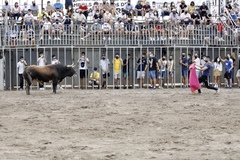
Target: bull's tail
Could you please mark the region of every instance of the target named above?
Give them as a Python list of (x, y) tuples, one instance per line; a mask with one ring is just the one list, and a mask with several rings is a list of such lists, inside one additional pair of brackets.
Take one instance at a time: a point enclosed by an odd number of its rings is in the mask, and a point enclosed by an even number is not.
[(26, 94), (28, 94), (29, 96), (30, 92), (30, 87), (32, 83), (32, 78), (28, 70), (26, 69), (23, 74), (23, 76), (26, 81)]

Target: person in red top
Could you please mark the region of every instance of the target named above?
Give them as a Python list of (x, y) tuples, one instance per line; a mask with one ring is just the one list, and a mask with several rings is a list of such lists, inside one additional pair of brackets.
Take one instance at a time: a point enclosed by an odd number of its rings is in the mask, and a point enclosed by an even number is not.
[(219, 42), (220, 41), (224, 41), (222, 37), (223, 35), (224, 25), (221, 21), (220, 18), (219, 18), (216, 23), (215, 26), (216, 24), (217, 29), (220, 34)]
[(82, 12), (85, 16), (87, 20), (88, 14), (88, 6), (84, 3), (82, 3), (79, 7), (79, 12)]

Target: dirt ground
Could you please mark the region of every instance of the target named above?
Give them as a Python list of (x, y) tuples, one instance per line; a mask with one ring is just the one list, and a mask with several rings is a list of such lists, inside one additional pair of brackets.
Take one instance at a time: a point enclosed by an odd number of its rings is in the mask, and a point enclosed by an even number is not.
[(239, 101), (240, 89), (221, 89), (220, 95), (214, 95), (214, 91), (203, 89), (202, 95), (192, 95), (189, 89), (163, 89), (151, 90), (147, 89), (125, 90), (87, 90), (67, 89), (54, 94), (49, 90), (41, 91), (33, 90), (29, 96), (25, 94), (25, 91), (6, 91), (0, 92), (0, 160), (33, 160), (37, 159), (52, 160), (143, 160), (151, 159), (164, 160), (183, 160), (187, 159), (196, 160), (208, 159), (213, 160), (229, 159), (240, 160), (240, 105)]

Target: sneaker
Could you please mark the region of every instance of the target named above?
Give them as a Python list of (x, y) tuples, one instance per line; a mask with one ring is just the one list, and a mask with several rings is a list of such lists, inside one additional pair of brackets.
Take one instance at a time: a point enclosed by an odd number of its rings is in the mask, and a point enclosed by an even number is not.
[(21, 91), (24, 89), (22, 88), (18, 89)]
[(63, 87), (59, 87), (60, 90), (64, 90)]
[(157, 88), (162, 89), (162, 87), (160, 86)]
[(108, 40), (110, 41), (111, 39), (109, 36)]
[(41, 40), (44, 38), (41, 36), (40, 39)]
[(84, 41), (86, 39), (82, 38), (80, 39)]
[(161, 37), (161, 40), (166, 40), (166, 38), (165, 37)]
[(40, 90), (45, 90), (45, 88), (40, 88)]
[(151, 37), (149, 37), (149, 40), (152, 41), (154, 39)]
[(55, 40), (57, 40), (56, 36), (54, 39)]
[(172, 37), (169, 37), (169, 40), (174, 40), (176, 38)]
[(219, 94), (220, 90), (219, 88), (216, 90), (216, 94)]
[(51, 40), (51, 37), (49, 35), (49, 40)]
[(103, 37), (104, 42), (106, 39), (106, 37)]
[(160, 40), (158, 36), (157, 39), (158, 42)]
[(61, 40), (58, 36), (57, 39), (57, 40)]

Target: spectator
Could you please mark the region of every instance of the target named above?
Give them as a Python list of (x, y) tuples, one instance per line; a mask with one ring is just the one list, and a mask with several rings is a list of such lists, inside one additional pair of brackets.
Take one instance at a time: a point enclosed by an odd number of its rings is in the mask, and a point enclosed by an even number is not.
[(57, 58), (56, 55), (52, 55), (52, 59), (51, 64), (60, 64), (60, 62)]
[(32, 26), (36, 25), (34, 23), (34, 17), (32, 13), (31, 14), (31, 9), (29, 9), (27, 14), (24, 16), (24, 20), (23, 25), (26, 25), (27, 27), (32, 25)]
[(138, 39), (139, 37), (140, 32), (139, 27), (134, 21), (130, 20), (129, 20), (127, 24), (125, 26), (126, 30), (125, 28), (125, 34), (130, 36), (127, 37), (129, 38), (133, 38)]
[(92, 10), (92, 15), (95, 15), (98, 10), (99, 13), (100, 8), (99, 4), (96, 0), (96, 2), (94, 2), (91, 10)]
[(32, 26), (31, 26), (27, 28), (25, 36), (25, 45), (28, 45), (30, 41), (30, 45), (35, 45), (35, 32), (32, 28)]
[(236, 77), (238, 84), (238, 88), (240, 88), (240, 54), (238, 55), (239, 63), (238, 62), (239, 66), (237, 72)]
[(180, 58), (180, 61), (182, 73), (182, 80), (183, 86), (181, 87), (186, 88), (188, 83), (187, 84), (188, 70), (188, 61), (186, 57), (186, 54), (184, 53), (182, 53), (182, 58)]
[(156, 30), (152, 21), (151, 24), (150, 22), (148, 26), (147, 26), (149, 38), (150, 41), (155, 41), (155, 37), (157, 34), (156, 35)]
[(166, 78), (167, 64), (168, 64), (166, 58), (166, 56), (164, 56), (158, 60), (158, 67), (159, 65), (158, 72), (158, 77), (159, 89), (163, 88), (164, 86), (164, 79)]
[(55, 23), (53, 23), (52, 28), (52, 33), (55, 41), (56, 40), (61, 40), (61, 37), (63, 33), (63, 26), (61, 22), (60, 23), (58, 19), (57, 18)]
[(180, 15), (181, 23), (183, 23), (184, 25), (188, 25), (191, 21), (192, 23), (191, 17), (187, 10), (187, 9)]
[(164, 25), (158, 24), (157, 24), (156, 28), (155, 26), (157, 37), (158, 35), (157, 40), (159, 40), (160, 38), (158, 37), (161, 37), (161, 41), (162, 40), (166, 40), (165, 34), (165, 30)]
[(205, 2), (202, 2), (202, 5), (200, 7), (200, 13), (201, 17), (205, 17), (207, 14), (208, 9), (209, 11), (207, 4), (206, 6)]
[(126, 86), (127, 84), (129, 89), (130, 87), (131, 89), (130, 74), (130, 60), (131, 56), (132, 55), (128, 54), (126, 59), (123, 60), (123, 79), (124, 77), (123, 81), (124, 89), (128, 88)]
[(129, 10), (128, 15), (127, 13), (127, 18), (130, 19), (134, 19), (134, 13), (135, 15), (134, 10)]
[(213, 69), (214, 83), (214, 87), (216, 88), (220, 87), (220, 78), (222, 71), (222, 64), (219, 57), (216, 57), (213, 64)]
[[(39, 66), (43, 66), (47, 65), (47, 61), (45, 57), (44, 58), (44, 53), (42, 52), (39, 53), (39, 59), (38, 57), (37, 62)], [(41, 90), (45, 90), (44, 86), (44, 82), (39, 82), (39, 89)]]
[(46, 12), (47, 10), (48, 15), (53, 15), (51, 14), (55, 11), (55, 7), (54, 9), (53, 4), (52, 6), (50, 1), (47, 1)]
[(155, 1), (152, 1), (152, 4), (151, 9), (154, 11), (158, 12), (158, 8)]
[(65, 8), (68, 12), (69, 11), (73, 8), (73, 5), (72, 0), (65, 0)]
[(96, 11), (93, 17), (94, 20), (98, 20), (97, 21), (101, 26), (103, 23), (103, 17), (100, 13), (99, 10), (96, 10)]
[(169, 77), (171, 83), (171, 87), (173, 90), (174, 86), (174, 74), (175, 66), (173, 58), (172, 54), (171, 56), (170, 54), (168, 64), (167, 65), (168, 69)]
[(119, 85), (121, 76), (121, 66), (123, 65), (123, 61), (122, 60), (119, 56), (119, 53), (117, 53), (116, 52), (115, 57), (112, 62), (113, 63), (114, 77), (114, 87), (115, 89), (119, 89)]
[(73, 33), (73, 23), (71, 17), (71, 12), (68, 12), (64, 19), (63, 18), (63, 22), (62, 22), (64, 26), (64, 32), (69, 33)]
[[(188, 62), (187, 62), (189, 67), (190, 65), (191, 67), (192, 62), (193, 64), (192, 58), (192, 54), (190, 52), (187, 57)], [(190, 69), (188, 67), (188, 80), (190, 76)]]
[(138, 68), (137, 69), (137, 77), (139, 85), (139, 89), (140, 87), (143, 88), (144, 88), (144, 84), (145, 74), (147, 67), (147, 63), (146, 54), (144, 53), (142, 53), (142, 57), (138, 59), (136, 65), (137, 63)]
[(84, 87), (84, 81), (85, 83), (88, 82), (84, 79), (88, 77), (88, 66), (90, 63), (89, 59), (86, 57), (85, 52), (82, 52), (81, 55), (81, 57), (78, 61), (79, 65), (80, 77), (80, 86), (82, 90)]
[(122, 36), (124, 36), (124, 23), (123, 23), (121, 18), (119, 17), (115, 23), (114, 25), (115, 33), (117, 34), (115, 34), (117, 37)]
[(230, 54), (227, 54), (228, 58), (229, 56), (231, 61), (232, 61), (233, 67), (231, 71), (232, 85), (233, 83), (232, 87), (233, 87), (234, 83), (234, 68), (236, 64), (236, 59), (235, 54), (233, 51), (230, 56)]
[(186, 9), (187, 11), (187, 5), (186, 5), (184, 0), (182, 0), (180, 6), (179, 4), (180, 9), (179, 12), (180, 10), (179, 15), (180, 15), (185, 12)]
[(193, 21), (193, 25), (195, 26), (196, 25), (200, 25), (201, 23), (201, 17), (199, 13), (195, 10), (193, 14), (192, 13), (191, 17)]
[(99, 83), (100, 79), (100, 73), (98, 72), (96, 67), (94, 67), (94, 72), (90, 74), (89, 86), (90, 85), (97, 85), (99, 90), (100, 87), (100, 81)]
[(20, 56), (20, 61), (17, 63), (18, 73), (20, 85), (20, 90), (19, 88), (20, 91), (23, 90), (23, 83), (24, 81), (23, 74), (25, 67), (26, 65), (27, 67), (27, 64), (23, 57), (24, 56)]
[(7, 40), (9, 45), (13, 45), (13, 46), (17, 44), (19, 33), (19, 28), (17, 24), (16, 25), (16, 21), (12, 21), (11, 25), (9, 25), (8, 31), (6, 33), (6, 38)]
[(77, 13), (74, 19), (74, 22), (77, 24), (85, 24), (87, 21), (86, 17), (81, 10), (78, 15)]
[(84, 41), (85, 39), (86, 38), (90, 36), (93, 36), (95, 39), (95, 36), (101, 37), (100, 36), (102, 33), (102, 26), (96, 21), (98, 20), (95, 20), (90, 29), (90, 33), (80, 39)]
[(85, 3), (81, 3), (79, 7), (79, 12), (80, 12), (84, 13), (82, 14), (85, 15), (86, 19), (88, 18), (88, 7)]
[(169, 16), (170, 12), (170, 7), (169, 9), (168, 4), (169, 3), (165, 2), (163, 4), (161, 16), (164, 17), (165, 16)]
[(227, 3), (225, 7), (227, 8), (227, 9), (229, 13), (232, 9), (231, 0), (229, 0), (225, 3)]
[[(214, 25), (213, 27), (211, 24), (203, 31), (205, 31), (205, 35), (204, 40), (206, 41), (207, 45), (208, 45), (212, 44), (217, 45), (219, 40), (219, 38), (217, 34), (217, 29)], [(212, 42), (213, 40), (213, 43)]]
[(197, 77), (199, 78), (200, 76), (200, 67), (197, 67), (201, 65), (201, 63), (200, 59), (198, 55), (198, 52), (195, 52), (194, 56), (192, 57), (192, 61), (195, 65), (196, 69), (195, 67)]
[(111, 13), (110, 14), (109, 10), (105, 10), (107, 11), (103, 14), (103, 21), (109, 23), (111, 25), (112, 25), (112, 21), (113, 17)]
[(51, 17), (52, 21), (52, 22), (56, 22), (57, 19), (60, 23), (62, 21), (63, 17), (62, 11), (61, 13), (59, 9), (56, 9), (56, 11), (52, 13)]
[(207, 13), (204, 19), (204, 22), (205, 26), (208, 25), (213, 24), (212, 17), (212, 16), (209, 12), (208, 10)]
[(173, 0), (170, 4), (170, 12), (174, 10), (172, 9), (176, 9), (175, 2)]
[(88, 33), (89, 35), (88, 29), (88, 25), (86, 23), (82, 23), (82, 25), (81, 23), (79, 27), (80, 37), (83, 37), (87, 35)]
[[(5, 4), (3, 5), (2, 6), (2, 16), (5, 17), (5, 15), (9, 16), (10, 18), (12, 15), (11, 10), (11, 6), (9, 4), (7, 0), (5, 0)], [(6, 14), (6, 13), (7, 13), (8, 14)]]
[(60, 0), (56, 0), (56, 3), (52, 6), (56, 9), (54, 10), (59, 10), (62, 14), (63, 12), (63, 5), (64, 4), (60, 3)]
[(21, 9), (19, 5), (18, 6), (18, 2), (15, 2), (14, 6), (13, 7), (11, 13), (12, 11), (12, 17), (14, 20), (18, 20), (21, 14)]
[(126, 4), (124, 9), (126, 10), (124, 10), (127, 15), (128, 15), (128, 14), (130, 10), (134, 10), (134, 6), (132, 5), (131, 4), (130, 0), (128, 0), (128, 3)]
[(155, 19), (155, 17), (151, 9), (148, 11), (146, 11), (145, 18), (145, 24), (147, 25), (151, 23), (154, 23)]
[(106, 0), (103, 0), (103, 2), (100, 8), (100, 9), (104, 11), (109, 9), (110, 7), (108, 3), (106, 3)]
[(48, 34), (49, 40), (51, 39), (51, 35), (52, 35), (51, 31), (51, 27), (52, 25), (50, 21), (49, 22), (50, 18), (48, 17), (47, 17), (44, 22), (43, 25), (42, 30), (41, 28), (40, 35), (41, 35), (40, 40), (42, 40), (44, 35), (44, 34)]
[(106, 21), (104, 21), (104, 24), (102, 26), (103, 36), (103, 40), (106, 40), (106, 35), (108, 35), (108, 37), (109, 35), (108, 40), (111, 40), (112, 30), (111, 25)]
[(114, 0), (110, 0), (109, 12), (114, 16), (116, 16), (117, 13), (115, 3), (114, 5)]
[(42, 8), (42, 12), (39, 12), (37, 17), (38, 23), (39, 27), (41, 23), (48, 17), (49, 17), (48, 13), (46, 12), (44, 8)]
[(24, 2), (24, 4), (21, 8), (21, 14), (23, 18), (28, 12), (28, 9), (30, 9), (30, 6), (26, 3), (28, 2)]
[(228, 21), (228, 25), (232, 25), (232, 26), (236, 27), (236, 22), (238, 21), (236, 13), (232, 10), (230, 10), (230, 16)]
[(145, 5), (143, 6), (144, 16), (148, 10), (148, 12), (149, 12), (151, 8), (150, 3), (147, 1)]
[(235, 2), (233, 6), (233, 9), (232, 9), (238, 16), (239, 18), (239, 13), (240, 9), (238, 3)]
[(226, 55), (225, 60), (223, 60), (225, 63), (225, 72), (224, 76), (225, 82), (225, 88), (231, 88), (232, 86), (232, 82), (231, 71), (233, 67), (233, 64), (231, 60), (230, 62), (230, 58), (227, 56)]
[(142, 16), (142, 18), (144, 14), (143, 11), (143, 7), (140, 0), (137, 2), (137, 5), (135, 7), (136, 18), (138, 16)]
[(188, 7), (188, 13), (192, 16), (194, 14), (195, 10), (195, 5), (194, 1), (191, 1), (190, 5)]
[(189, 39), (189, 36), (192, 35), (193, 37), (193, 39), (195, 39), (194, 36), (194, 26), (191, 21), (187, 26), (188, 27), (181, 29), (183, 30), (180, 30), (181, 35), (180, 39)]
[(33, 0), (32, 2), (32, 6), (31, 4), (30, 8), (32, 12), (33, 16), (37, 16), (39, 11), (38, 4), (37, 6), (35, 0)]
[(108, 58), (106, 58), (106, 56), (103, 52), (102, 57), (102, 58), (99, 63), (100, 70), (101, 70), (103, 78), (102, 87), (103, 89), (107, 87), (107, 85), (106, 78), (109, 77), (110, 77), (110, 63)]
[(156, 72), (158, 68), (158, 65), (157, 60), (153, 53), (151, 51), (149, 55), (150, 56), (148, 61), (149, 65), (149, 75), (150, 87), (148, 88), (152, 89), (156, 89)]
[(177, 13), (176, 9), (172, 9), (172, 11), (169, 16), (169, 19), (170, 25), (178, 25), (179, 23), (180, 18), (179, 17)]

